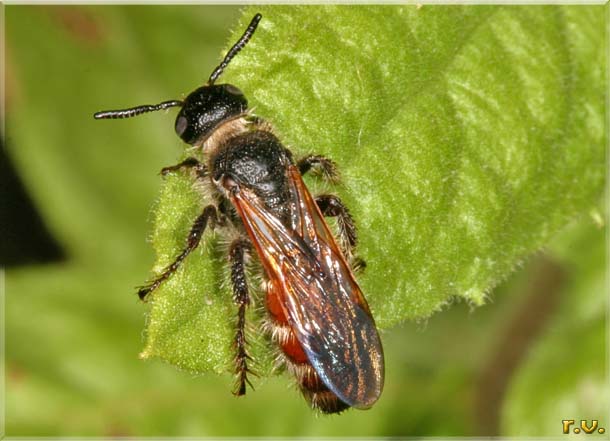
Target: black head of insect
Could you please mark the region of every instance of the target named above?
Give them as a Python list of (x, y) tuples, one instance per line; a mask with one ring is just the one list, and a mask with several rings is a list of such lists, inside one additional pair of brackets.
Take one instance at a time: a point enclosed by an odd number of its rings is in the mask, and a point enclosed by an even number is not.
[(175, 121), (175, 131), (180, 138), (187, 143), (193, 145), (197, 144), (207, 137), (219, 124), (242, 114), (247, 110), (248, 104), (244, 94), (237, 87), (230, 84), (215, 84), (216, 80), (235, 56), (248, 42), (255, 31), (263, 15), (256, 13), (244, 33), (228, 52), (224, 59), (211, 74), (206, 84), (192, 92), (183, 101), (177, 100), (165, 101), (155, 105), (143, 105), (131, 108), (119, 110), (102, 111), (94, 114), (94, 119), (104, 119), (127, 118), (154, 111), (165, 109), (171, 107), (182, 107)]

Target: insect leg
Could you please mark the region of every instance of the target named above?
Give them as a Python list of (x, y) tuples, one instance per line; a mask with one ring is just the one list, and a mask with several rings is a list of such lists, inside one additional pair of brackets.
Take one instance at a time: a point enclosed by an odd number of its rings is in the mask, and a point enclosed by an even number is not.
[(335, 164), (332, 160), (320, 155), (309, 155), (297, 161), (297, 166), (302, 176), (311, 170), (320, 174), (328, 181), (334, 183), (339, 181), (339, 175)]
[(163, 168), (160, 173), (162, 176), (166, 176), (168, 173), (181, 170), (182, 169), (189, 169), (194, 168), (197, 172), (198, 177), (203, 177), (207, 175), (207, 167), (195, 158), (190, 157), (175, 165), (166, 167)]
[(338, 224), (339, 228), (341, 248), (350, 262), (352, 269), (355, 273), (362, 273), (366, 267), (366, 261), (360, 257), (353, 254), (357, 241), (357, 236), (355, 224), (353, 219), (347, 208), (337, 196), (324, 194), (318, 195), (315, 199), (318, 206), (323, 215), (327, 217), (337, 217)]
[(163, 272), (154, 280), (139, 288), (138, 293), (141, 300), (144, 300), (147, 295), (157, 288), (175, 272), (183, 261), (188, 255), (192, 251), (197, 247), (205, 230), (208, 225), (213, 229), (218, 222), (217, 208), (212, 205), (207, 205), (204, 209), (201, 215), (195, 221), (192, 226), (187, 240), (187, 244), (185, 248), (169, 266), (165, 268)]
[(250, 358), (246, 352), (245, 319), (246, 308), (249, 306), (250, 302), (245, 269), (245, 260), (247, 253), (251, 251), (251, 245), (249, 241), (243, 238), (237, 238), (231, 244), (229, 250), (229, 258), (231, 266), (231, 280), (233, 291), (233, 300), (238, 307), (237, 328), (234, 344), (237, 352), (235, 358), (235, 370), (237, 377), (236, 384), (233, 393), (238, 396), (245, 395), (246, 391), (246, 383), (253, 387), (247, 377), (249, 370), (247, 362)]
[(362, 258), (358, 256), (354, 256), (351, 260), (350, 262), (351, 268), (353, 272), (359, 274), (363, 273), (366, 268), (367, 264), (365, 260)]
[(326, 194), (316, 196), (315, 200), (323, 215), (327, 217), (336, 217), (338, 222), (340, 233), (340, 239), (342, 246), (347, 254), (351, 254), (357, 243), (357, 236), (355, 224), (352, 217), (347, 208), (337, 196)]

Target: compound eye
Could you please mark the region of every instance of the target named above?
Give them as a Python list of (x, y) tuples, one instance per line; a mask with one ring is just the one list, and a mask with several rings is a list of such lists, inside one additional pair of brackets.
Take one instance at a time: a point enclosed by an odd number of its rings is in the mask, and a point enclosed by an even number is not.
[(178, 136), (182, 137), (183, 134), (187, 128), (188, 124), (188, 123), (187, 119), (183, 116), (179, 116), (176, 121), (175, 126), (175, 130)]
[(225, 86), (225, 90), (231, 94), (233, 95), (242, 96), (244, 95), (242, 91), (238, 88), (237, 87), (230, 84), (226, 84)]

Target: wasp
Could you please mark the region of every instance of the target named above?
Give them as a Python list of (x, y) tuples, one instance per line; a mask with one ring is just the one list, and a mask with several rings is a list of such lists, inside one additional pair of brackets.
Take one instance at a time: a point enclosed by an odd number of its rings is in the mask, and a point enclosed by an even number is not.
[[(302, 393), (312, 407), (326, 413), (338, 413), (350, 407), (367, 409), (377, 401), (382, 391), (384, 379), (384, 362), (382, 346), (372, 314), (353, 273), (357, 260), (354, 255), (357, 238), (355, 224), (348, 210), (338, 197), (330, 194), (312, 196), (301, 177), (313, 169), (332, 182), (339, 177), (334, 162), (322, 156), (311, 155), (295, 161), (291, 152), (276, 137), (270, 124), (253, 114), (242, 91), (232, 84), (215, 84), (218, 78), (238, 52), (249, 42), (263, 16), (256, 14), (243, 34), (212, 73), (206, 83), (181, 100), (164, 101), (158, 104), (95, 113), (95, 119), (127, 118), (172, 107), (181, 107), (175, 122), (175, 131), (184, 142), (196, 148), (200, 158), (190, 157), (176, 165), (162, 169), (162, 174), (189, 171), (195, 182), (208, 189), (208, 203), (193, 223), (183, 251), (155, 278), (139, 289), (139, 297), (143, 300), (171, 276), (200, 242), (205, 230), (217, 229), (231, 232), (233, 238), (228, 248), (231, 284), (237, 311), (235, 338), (235, 395), (245, 395), (250, 370), (245, 331), (246, 309), (251, 303), (250, 286), (246, 274), (246, 261), (253, 256), (257, 257), (264, 271), (264, 289), (267, 314), (266, 325), (272, 341), (280, 347), (280, 359), (295, 376)], [(324, 217), (336, 217), (339, 232), (336, 240)]]

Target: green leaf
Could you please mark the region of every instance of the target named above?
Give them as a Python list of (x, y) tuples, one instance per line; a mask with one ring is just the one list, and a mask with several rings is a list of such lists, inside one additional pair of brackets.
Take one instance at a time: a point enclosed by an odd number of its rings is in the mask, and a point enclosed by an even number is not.
[[(347, 203), (358, 225), (360, 237), (359, 253), (369, 264), (360, 280), (379, 327), (386, 328), (402, 321), (426, 318), (457, 297), (480, 306), (488, 292), (567, 224), (596, 205), (604, 185), (606, 45), (603, 6), (450, 7), (427, 6), (271, 6), (247, 8), (228, 42), (234, 43), (257, 10), (264, 15), (258, 30), (246, 48), (234, 59), (219, 81), (233, 83), (243, 90), (258, 115), (273, 123), (280, 138), (297, 157), (310, 153), (324, 154), (339, 163), (343, 184), (332, 189)], [(152, 295), (144, 356), (158, 356), (186, 369), (199, 372), (226, 369), (231, 356), (233, 315), (224, 249), (227, 241), (211, 233), (170, 281)], [(153, 243), (158, 256), (155, 273), (168, 265), (184, 246), (190, 224), (205, 204), (184, 174), (166, 179), (155, 213)], [(259, 373), (272, 366), (263, 336), (257, 332), (250, 337)], [(307, 177), (311, 189), (328, 191), (330, 187)], [(250, 318), (256, 322), (259, 311), (253, 311)]]

